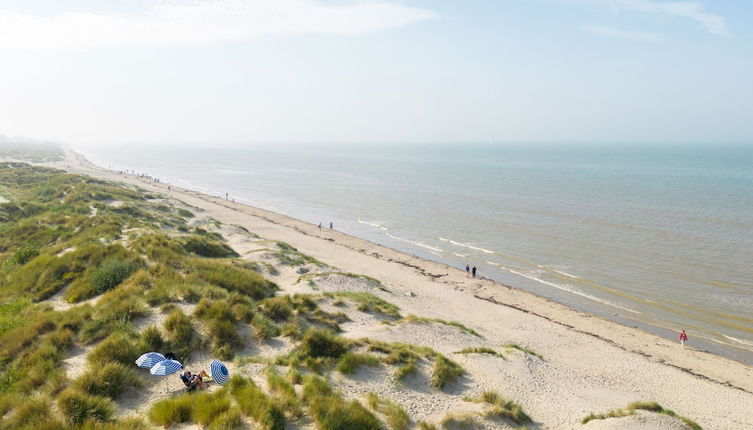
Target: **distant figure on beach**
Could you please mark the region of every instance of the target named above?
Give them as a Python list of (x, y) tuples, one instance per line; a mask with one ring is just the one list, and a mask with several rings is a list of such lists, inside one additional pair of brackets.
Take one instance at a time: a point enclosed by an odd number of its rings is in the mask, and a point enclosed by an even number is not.
[(688, 339), (687, 335), (684, 329), (683, 329), (679, 335), (679, 339), (682, 346), (684, 349), (685, 343)]
[(228, 193), (226, 193), (226, 200), (228, 200), (229, 196), (228, 197)]
[(475, 266), (474, 266), (471, 271), (473, 279), (474, 277), (475, 279), (476, 275), (477, 270)]
[(466, 276), (468, 279), (470, 276), (470, 267), (468, 264), (465, 266)]
[(322, 226), (321, 222), (318, 224), (318, 228), (320, 231)]
[(329, 225), (330, 229), (333, 229), (333, 224), (331, 221)]

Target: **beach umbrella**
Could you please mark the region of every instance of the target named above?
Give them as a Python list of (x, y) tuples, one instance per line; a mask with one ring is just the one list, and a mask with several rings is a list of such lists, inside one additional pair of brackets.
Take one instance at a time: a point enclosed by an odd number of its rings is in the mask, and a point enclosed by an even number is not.
[(138, 367), (151, 369), (153, 366), (162, 361), (166, 358), (161, 354), (156, 352), (149, 352), (140, 356), (135, 362)]
[(177, 372), (182, 368), (182, 364), (175, 360), (166, 359), (161, 361), (157, 363), (150, 369), (150, 374), (158, 376), (165, 376), (170, 375)]
[(210, 365), (210, 373), (213, 380), (217, 383), (223, 386), (229, 379), (229, 372), (227, 368), (224, 364), (217, 360), (213, 360)]

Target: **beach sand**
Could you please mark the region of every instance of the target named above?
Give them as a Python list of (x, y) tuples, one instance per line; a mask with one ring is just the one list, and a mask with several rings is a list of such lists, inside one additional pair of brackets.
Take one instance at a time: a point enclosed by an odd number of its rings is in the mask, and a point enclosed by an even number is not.
[[(536, 423), (528, 428), (560, 429), (575, 428), (677, 428), (677, 421), (668, 422), (665, 416), (638, 416), (595, 421), (583, 426), (579, 422), (585, 415), (625, 407), (629, 402), (649, 399), (692, 419), (707, 429), (753, 429), (753, 367), (693, 348), (691, 332), (688, 348), (635, 328), (627, 327), (565, 306), (521, 290), (486, 279), (467, 279), (463, 269), (429, 261), (282, 215), (181, 188), (145, 178), (121, 174), (92, 165), (81, 155), (69, 151), (67, 160), (47, 165), (98, 178), (130, 184), (174, 198), (202, 211), (202, 217), (245, 228), (267, 240), (283, 241), (341, 271), (362, 274), (379, 280), (388, 288), (378, 295), (400, 307), (402, 313), (459, 322), (482, 335), (478, 337), (441, 324), (414, 324), (386, 325), (353, 312), (349, 323), (343, 324), (344, 336), (406, 342), (429, 346), (459, 362), (468, 372), (459, 383), (444, 393), (431, 392), (420, 377), (408, 382), (409, 389), (396, 387), (371, 368), (359, 370), (352, 378), (342, 378), (340, 389), (354, 397), (372, 390), (402, 403), (414, 419), (438, 420), (449, 411), (473, 408), (459, 394), (473, 396), (492, 388), (521, 403)], [(499, 348), (512, 342), (542, 354), (543, 360), (510, 348), (504, 358), (479, 354), (452, 354), (463, 348), (481, 346)], [(330, 277), (317, 281), (319, 291), (366, 288), (368, 282)], [(306, 292), (307, 287), (294, 282), (298, 275), (283, 271), (271, 278), (286, 292)], [(252, 254), (255, 243), (242, 235), (225, 232), (231, 246), (242, 256)], [(146, 404), (143, 395), (122, 404)], [(510, 428), (502, 424), (489, 428)]]

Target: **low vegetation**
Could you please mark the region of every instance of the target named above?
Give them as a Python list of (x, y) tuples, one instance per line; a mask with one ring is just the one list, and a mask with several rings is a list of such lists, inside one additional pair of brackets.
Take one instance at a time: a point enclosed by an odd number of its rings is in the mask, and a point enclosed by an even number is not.
[(514, 349), (522, 352), (528, 355), (544, 360), (544, 357), (540, 354), (532, 350), (514, 343), (509, 343), (504, 345), (504, 348), (510, 349)]
[(486, 354), (504, 358), (504, 354), (501, 353), (491, 348), (485, 347), (468, 347), (453, 353), (458, 354)]
[(375, 393), (371, 392), (367, 394), (367, 403), (371, 409), (385, 415), (385, 420), (391, 430), (408, 430), (410, 423), (410, 418), (405, 409), (396, 403), (388, 399), (379, 396)]
[(458, 322), (454, 321), (448, 321), (440, 319), (432, 318), (419, 317), (415, 315), (411, 314), (406, 317), (396, 321), (389, 323), (390, 324), (408, 323), (425, 324), (433, 323), (437, 324), (441, 324), (454, 327), (465, 333), (470, 334), (477, 337), (482, 337), (474, 330), (469, 328)]
[(641, 410), (666, 415), (678, 419), (691, 430), (702, 430), (702, 427), (692, 420), (686, 417), (676, 414), (674, 411), (666, 409), (656, 402), (650, 401), (639, 401), (630, 403), (625, 408), (612, 410), (599, 414), (591, 413), (582, 419), (580, 423), (585, 424), (592, 420), (596, 420), (612, 418), (616, 418), (634, 415), (637, 411)]

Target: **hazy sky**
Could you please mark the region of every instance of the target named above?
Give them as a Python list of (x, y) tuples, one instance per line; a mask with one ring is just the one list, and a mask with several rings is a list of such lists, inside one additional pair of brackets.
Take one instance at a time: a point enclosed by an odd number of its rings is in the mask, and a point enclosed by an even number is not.
[(308, 141), (753, 141), (753, 2), (746, 0), (401, 0), (0, 0), (0, 134), (48, 138), (72, 143)]

